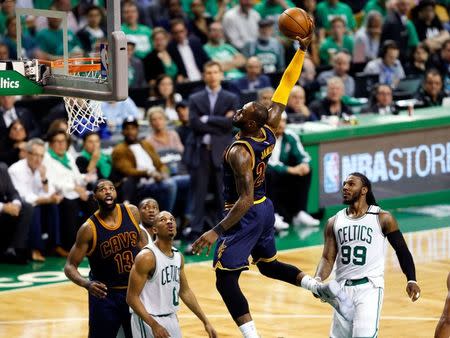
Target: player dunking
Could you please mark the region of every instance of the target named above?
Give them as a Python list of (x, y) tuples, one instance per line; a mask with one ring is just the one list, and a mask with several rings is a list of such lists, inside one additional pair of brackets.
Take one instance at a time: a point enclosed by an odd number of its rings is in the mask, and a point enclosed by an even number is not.
[(336, 280), (344, 285), (344, 290), (353, 301), (356, 307), (353, 321), (346, 320), (338, 314), (334, 314), (330, 337), (334, 338), (361, 337), (376, 337), (378, 333), (379, 318), (383, 300), (386, 238), (395, 250), (402, 270), (407, 279), (406, 292), (413, 302), (420, 297), (420, 289), (416, 280), (415, 267), (412, 256), (398, 227), (396, 219), (388, 212), (381, 210), (377, 204), (371, 188), (371, 184), (367, 177), (360, 173), (352, 173), (344, 181), (342, 191), (344, 204), (349, 206), (329, 219), (324, 232), (325, 242), (322, 256), (317, 269), (316, 276), (323, 280), (327, 279), (336, 263)]
[(138, 255), (130, 274), (127, 302), (133, 310), (131, 326), (132, 326), (133, 337), (181, 338), (181, 332), (176, 313), (179, 307), (179, 297), (188, 307), (203, 323), (206, 331), (210, 338), (215, 338), (217, 334), (207, 319), (188, 284), (184, 271), (184, 259), (178, 250), (173, 247), (173, 240), (177, 232), (175, 218), (168, 212), (162, 211), (156, 217), (152, 231), (156, 236), (156, 241), (146, 246)]
[(328, 285), (323, 285), (294, 266), (277, 261), (274, 233), (274, 210), (272, 202), (265, 197), (265, 174), (267, 163), (276, 142), (274, 131), (277, 129), (291, 90), (299, 78), (306, 50), (311, 38), (303, 39), (297, 38), (301, 46), (294, 56), (272, 98), (272, 104), (269, 110), (257, 102), (246, 103), (242, 109), (238, 110), (233, 118), (233, 125), (241, 129), (235, 140), (227, 149), (224, 158), (224, 179), (225, 217), (217, 226), (202, 235), (193, 245), (193, 253), (200, 253), (206, 246), (208, 255), (214, 241), (218, 241), (214, 256), (214, 266), (216, 270), (216, 286), (233, 319), (245, 337), (258, 337), (255, 325), (250, 314), (248, 303), (240, 288), (238, 283), (241, 272), (248, 269), (248, 258), (250, 254), (262, 275), (300, 286), (319, 294), (350, 319), (353, 306), (345, 297), (339, 300), (336, 296), (339, 290), (335, 288), (333, 293)]
[[(133, 205), (122, 205), (116, 203), (117, 194), (112, 182), (108, 180), (100, 180), (94, 190), (94, 195), (100, 209), (84, 223), (78, 231), (76, 241), (69, 254), (64, 270), (66, 276), (76, 284), (87, 289), (89, 293), (89, 338), (106, 337), (115, 338), (120, 327), (122, 325), (126, 337), (131, 337), (130, 318), (129, 308), (126, 302), (126, 292), (129, 276), (134, 260), (142, 245), (140, 241), (139, 214), (138, 209)], [(79, 265), (86, 255), (91, 269), (88, 280), (81, 276), (77, 269)]]
[(142, 231), (141, 234), (142, 238), (142, 242), (146, 244), (153, 242), (152, 232), (151, 228), (153, 227), (156, 215), (159, 213), (159, 204), (155, 199), (151, 198), (146, 198), (141, 201), (138, 206), (140, 215), (141, 222), (140, 226)]
[(444, 308), (440, 319), (437, 325), (435, 332), (435, 338), (449, 338), (450, 336), (450, 272), (447, 277), (447, 294)]

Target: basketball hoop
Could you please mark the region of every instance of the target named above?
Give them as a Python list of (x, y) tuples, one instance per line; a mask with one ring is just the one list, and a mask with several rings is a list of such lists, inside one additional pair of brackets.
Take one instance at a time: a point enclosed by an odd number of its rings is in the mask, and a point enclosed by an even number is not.
[[(71, 134), (76, 133), (82, 134), (86, 131), (95, 131), (101, 123), (105, 122), (101, 108), (101, 102), (94, 100), (82, 98), (68, 97), (63, 97), (65, 103), (65, 107), (68, 114), (68, 128), (67, 132)], [(84, 77), (93, 79), (93, 81), (103, 82), (107, 80), (101, 78), (101, 66), (99, 57), (92, 57), (88, 58), (68, 58), (68, 72), (70, 76)], [(39, 61), (46, 64), (50, 67), (52, 73), (60, 73), (64, 67), (64, 59), (59, 59), (54, 61)]]

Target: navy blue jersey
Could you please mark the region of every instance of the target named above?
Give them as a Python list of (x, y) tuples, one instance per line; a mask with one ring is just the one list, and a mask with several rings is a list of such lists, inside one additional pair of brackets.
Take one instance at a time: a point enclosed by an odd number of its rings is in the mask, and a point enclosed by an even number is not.
[(237, 144), (246, 146), (252, 158), (252, 165), (254, 184), (254, 200), (256, 201), (264, 197), (266, 192), (265, 181), (265, 175), (267, 164), (276, 142), (276, 138), (272, 130), (267, 125), (261, 128), (263, 134), (263, 138), (247, 137), (241, 137), (239, 132), (235, 137), (235, 141), (226, 149), (224, 157), (224, 191), (225, 209), (229, 208), (236, 202), (239, 197), (239, 195), (236, 189), (236, 184), (233, 171), (228, 161), (228, 155), (231, 148)]
[(90, 273), (90, 279), (99, 281), (110, 287), (127, 287), (129, 275), (131, 269), (135, 258), (139, 251), (138, 247), (140, 228), (133, 216), (131, 210), (122, 204), (117, 204), (116, 207), (118, 217), (116, 225), (110, 226), (100, 218), (98, 211), (88, 219), (93, 231), (93, 240), (92, 247), (87, 254), (91, 270)]

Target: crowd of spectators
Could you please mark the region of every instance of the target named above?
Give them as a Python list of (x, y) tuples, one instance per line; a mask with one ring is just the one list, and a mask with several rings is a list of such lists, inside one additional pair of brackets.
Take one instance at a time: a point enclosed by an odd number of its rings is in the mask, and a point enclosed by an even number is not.
[[(297, 136), (289, 132), (289, 124), (319, 121), (332, 116), (343, 117), (354, 114), (398, 114), (398, 99), (413, 99), (417, 106), (439, 106), (450, 93), (450, 0), (373, 0), (367, 1), (341, 0), (124, 0), (122, 4), (122, 29), (127, 36), (129, 98), (122, 102), (104, 102), (101, 107), (107, 121), (96, 132), (68, 135), (64, 106), (60, 98), (0, 97), (0, 215), (2, 224), (14, 224), (0, 229), (0, 259), (11, 262), (23, 262), (27, 250), (34, 261), (43, 261), (50, 252), (65, 256), (73, 243), (78, 226), (94, 211), (91, 189), (97, 178), (109, 178), (116, 183), (120, 200), (135, 203), (146, 197), (155, 197), (163, 210), (171, 211), (178, 217), (182, 235), (189, 243), (220, 218), (224, 202), (222, 198), (222, 153), (235, 134), (230, 119), (241, 104), (254, 99), (268, 106), (281, 74), (298, 45), (280, 34), (276, 25), (279, 15), (288, 7), (299, 6), (315, 18), (316, 28), (299, 83), (293, 89), (277, 136), (279, 140), (268, 168), (268, 195), (273, 198), (277, 216), (277, 229), (286, 228), (286, 222), (315, 226), (319, 222), (305, 212), (311, 176), (310, 159)], [(15, 7), (69, 11), (69, 52), (72, 57), (98, 55), (100, 44), (106, 42), (105, 2), (82, 0), (3, 0), (0, 12), (0, 60), (27, 58), (55, 59), (62, 55), (62, 31), (60, 18), (22, 17), (22, 50), (17, 51)], [(287, 196), (279, 188), (286, 185), (296, 188)]]

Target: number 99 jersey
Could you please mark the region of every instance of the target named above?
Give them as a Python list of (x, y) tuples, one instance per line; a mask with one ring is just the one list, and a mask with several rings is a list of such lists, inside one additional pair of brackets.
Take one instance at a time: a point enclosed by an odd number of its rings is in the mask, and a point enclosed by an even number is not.
[(238, 144), (246, 147), (252, 158), (252, 164), (254, 183), (254, 201), (258, 200), (264, 197), (266, 192), (265, 179), (265, 175), (267, 164), (276, 142), (276, 138), (272, 130), (267, 125), (261, 128), (263, 135), (261, 138), (249, 137), (241, 137), (239, 132), (235, 137), (235, 141), (225, 150), (224, 157), (224, 191), (225, 209), (229, 209), (238, 200), (239, 196), (236, 190), (236, 185), (233, 171), (228, 162), (228, 155), (231, 148)]
[(333, 228), (337, 246), (336, 267), (336, 281), (341, 282), (347, 280), (355, 280), (366, 277), (373, 282), (376, 287), (384, 287), (384, 272), (386, 245), (386, 238), (382, 231), (379, 219), (380, 207), (371, 205), (366, 213), (361, 218), (350, 218), (347, 214), (347, 209), (343, 209), (336, 214), (335, 220)]

